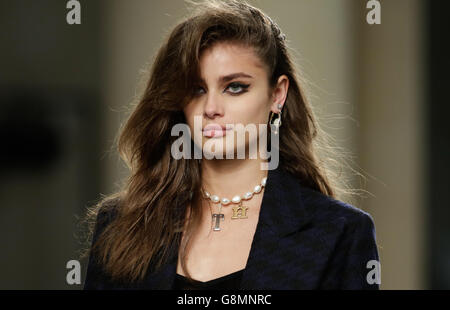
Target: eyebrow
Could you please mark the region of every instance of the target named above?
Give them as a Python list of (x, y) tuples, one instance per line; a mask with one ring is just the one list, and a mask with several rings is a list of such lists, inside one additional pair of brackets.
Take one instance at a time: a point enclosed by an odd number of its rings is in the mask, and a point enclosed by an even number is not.
[[(243, 72), (236, 72), (238, 73), (233, 73), (228, 75), (219, 77), (218, 80), (219, 82), (223, 83), (227, 82), (236, 78), (243, 77), (249, 78), (253, 78), (252, 76), (247, 74)], [(203, 81), (205, 80), (201, 79), (202, 82), (205, 82)]]

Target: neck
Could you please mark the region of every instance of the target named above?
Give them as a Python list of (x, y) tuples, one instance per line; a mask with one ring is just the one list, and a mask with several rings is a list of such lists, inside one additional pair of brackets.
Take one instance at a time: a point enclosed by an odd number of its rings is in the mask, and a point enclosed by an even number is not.
[(212, 195), (217, 195), (221, 198), (227, 198), (231, 200), (236, 194), (242, 196), (244, 193), (253, 191), (254, 187), (259, 184), (264, 177), (267, 177), (267, 170), (261, 170), (261, 164), (266, 160), (258, 159), (246, 159), (232, 159), (234, 160), (224, 159), (220, 160), (218, 159), (208, 160), (202, 159), (202, 163), (201, 167), (203, 188)]

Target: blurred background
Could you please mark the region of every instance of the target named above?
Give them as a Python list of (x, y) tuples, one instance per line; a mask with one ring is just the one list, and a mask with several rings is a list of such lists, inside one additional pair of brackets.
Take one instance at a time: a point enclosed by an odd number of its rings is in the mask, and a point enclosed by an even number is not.
[[(0, 0), (0, 203), (0, 289), (81, 289), (82, 285), (67, 285), (66, 280), (66, 263), (78, 256), (81, 245), (77, 237), (78, 219), (101, 195), (114, 192), (127, 172), (113, 147), (120, 124), (126, 119), (125, 110), (136, 94), (142, 70), (147, 68), (165, 36), (187, 11), (183, 0), (160, 1), (136, 0), (81, 1), (81, 25), (68, 25), (66, 0)], [(286, 0), (280, 1), (248, 1), (269, 14), (286, 34), (303, 75), (308, 79), (310, 100), (325, 130), (354, 155), (354, 160), (367, 179), (363, 182), (355, 177), (353, 185), (370, 193), (355, 205), (370, 213), (374, 218), (381, 261), (381, 289), (450, 289), (450, 205), (445, 200), (449, 190), (450, 126), (447, 94), (450, 51), (447, 36), (450, 22), (444, 14), (450, 11), (450, 2), (409, 0), (381, 1), (381, 24), (368, 25), (366, 0)], [(81, 261), (83, 282), (87, 261)]]

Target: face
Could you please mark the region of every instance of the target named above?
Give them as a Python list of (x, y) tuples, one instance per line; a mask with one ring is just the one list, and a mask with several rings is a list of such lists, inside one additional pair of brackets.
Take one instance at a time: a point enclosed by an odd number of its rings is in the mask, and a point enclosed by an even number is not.
[[(279, 78), (278, 83), (274, 89), (269, 91), (268, 74), (266, 68), (251, 48), (228, 42), (220, 42), (203, 51), (200, 58), (200, 71), (202, 82), (195, 89), (195, 96), (183, 110), (195, 144), (204, 150), (205, 155), (211, 147), (215, 154), (221, 154), (225, 157), (228, 148), (233, 148), (233, 155), (240, 148), (248, 151), (249, 145), (255, 142), (261, 132), (258, 124), (267, 124), (270, 111), (278, 113), (277, 104), (284, 104), (288, 87), (288, 78), (284, 75)], [(244, 127), (250, 124), (254, 125), (257, 131), (256, 135), (245, 134), (245, 139), (237, 139), (237, 133), (238, 123)], [(233, 140), (232, 144), (227, 144), (226, 140)], [(196, 119), (198, 125), (194, 125)]]

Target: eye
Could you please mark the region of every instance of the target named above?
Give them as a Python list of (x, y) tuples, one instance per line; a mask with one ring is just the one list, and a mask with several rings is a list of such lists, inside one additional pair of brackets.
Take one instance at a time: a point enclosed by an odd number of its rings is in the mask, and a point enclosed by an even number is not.
[(200, 86), (199, 86), (195, 88), (194, 93), (196, 95), (198, 95), (204, 93), (204, 89)]
[(246, 90), (249, 86), (249, 84), (243, 84), (236, 82), (232, 82), (234, 83), (229, 84), (227, 88), (228, 90), (229, 88), (231, 94), (238, 94), (246, 92), (248, 90)]

